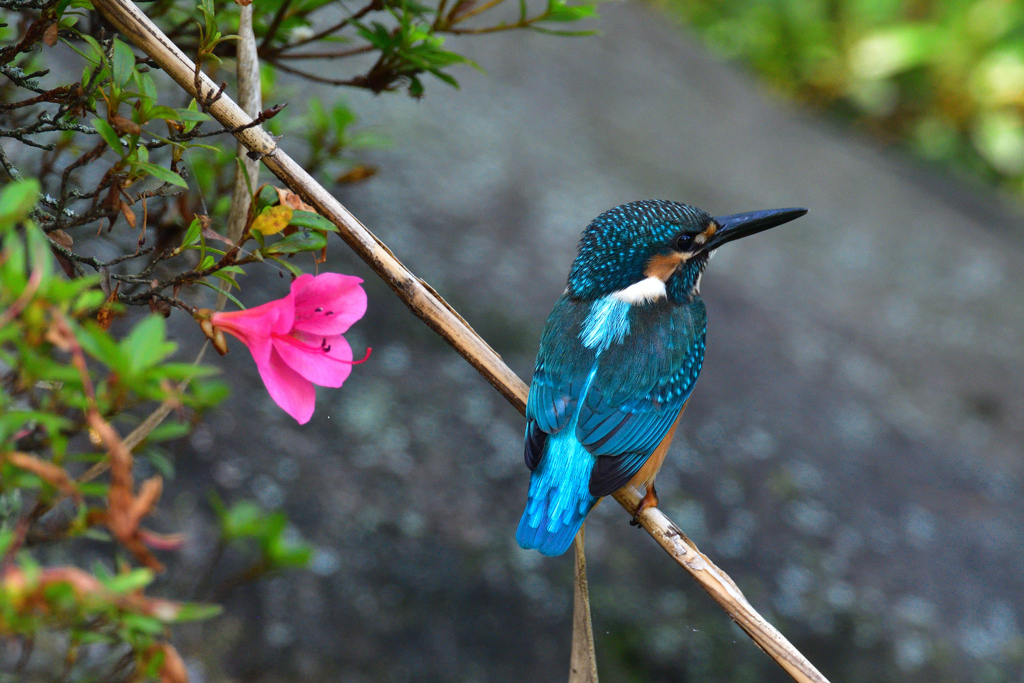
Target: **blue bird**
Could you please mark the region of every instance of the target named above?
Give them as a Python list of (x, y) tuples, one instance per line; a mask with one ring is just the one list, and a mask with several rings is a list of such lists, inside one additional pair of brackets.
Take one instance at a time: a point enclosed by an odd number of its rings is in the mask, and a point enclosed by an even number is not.
[(636, 516), (645, 508), (659, 504), (653, 483), (667, 452), (679, 420), (702, 367), (705, 348), (706, 312), (699, 291), (701, 276), (714, 251), (727, 242), (775, 227), (806, 214), (806, 208), (782, 209), (713, 217), (694, 207), (676, 202), (651, 200), (620, 205), (596, 217), (584, 231), (565, 291), (555, 304), (544, 329), (526, 407), (525, 462), (531, 473), (528, 500), (515, 537), (521, 547), (554, 556), (564, 553), (598, 499), (626, 486), (646, 489)]

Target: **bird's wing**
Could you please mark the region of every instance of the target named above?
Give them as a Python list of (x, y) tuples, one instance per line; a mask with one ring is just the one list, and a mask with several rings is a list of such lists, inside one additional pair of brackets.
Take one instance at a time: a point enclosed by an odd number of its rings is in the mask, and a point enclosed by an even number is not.
[(703, 304), (698, 298), (692, 305), (674, 305), (668, 302), (631, 310), (629, 332), (620, 344), (612, 344), (598, 359), (596, 371), (580, 407), (576, 437), (597, 460), (590, 479), (590, 494), (597, 496), (607, 495), (626, 484), (643, 465), (671, 427), (688, 397), (699, 374), (703, 361), (706, 327), (706, 316)]
[(574, 303), (564, 295), (556, 303), (545, 326), (529, 393), (526, 410), (527, 422), (525, 444), (525, 458), (527, 466), (532, 470), (538, 465), (543, 452), (547, 435), (558, 432), (568, 424), (575, 410), (580, 395), (595, 364), (595, 352), (583, 346), (580, 340), (580, 333), (590, 306), (584, 303)]

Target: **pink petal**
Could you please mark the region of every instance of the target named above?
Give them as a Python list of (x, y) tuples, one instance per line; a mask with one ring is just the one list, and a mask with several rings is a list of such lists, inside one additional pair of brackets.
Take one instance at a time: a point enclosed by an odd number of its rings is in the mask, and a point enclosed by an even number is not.
[(340, 335), (321, 337), (314, 337), (297, 332), (288, 337), (275, 337), (273, 341), (275, 352), (298, 374), (317, 385), (336, 388), (341, 386), (350, 374), (352, 365), (352, 350), (347, 341)]
[(315, 406), (315, 390), (311, 382), (300, 375), (288, 365), (276, 351), (272, 349), (266, 362), (260, 363), (257, 359), (257, 366), (264, 383), (272, 399), (286, 412), (302, 424), (308, 423), (313, 413)]
[(268, 336), (266, 337), (254, 337), (246, 344), (258, 368), (269, 363), (272, 350), (271, 338)]
[(214, 313), (211, 317), (212, 324), (235, 336), (248, 346), (260, 338), (268, 338), (272, 333), (287, 334), (292, 328), (295, 316), (294, 295), (290, 293), (284, 297), (253, 308), (238, 311)]
[(315, 277), (305, 274), (297, 278), (292, 284), (292, 292), (295, 298), (295, 308), (294, 329), (321, 337), (341, 334), (365, 314), (367, 303), (366, 293), (360, 285), (362, 280), (357, 277), (331, 273), (324, 273)]

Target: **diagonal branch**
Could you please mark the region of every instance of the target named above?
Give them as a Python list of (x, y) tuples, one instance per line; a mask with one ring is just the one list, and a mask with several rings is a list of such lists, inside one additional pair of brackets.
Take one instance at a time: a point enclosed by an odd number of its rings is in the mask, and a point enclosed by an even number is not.
[[(237, 130), (235, 137), (261, 159), (272, 172), (338, 227), (343, 240), (388, 284), (411, 310), (444, 339), (479, 372), (520, 412), (524, 412), (528, 388), (459, 314), (427, 285), (401, 264), (391, 251), (277, 145), (271, 136), (259, 127), (237, 129), (252, 120), (230, 98), (223, 94), (208, 104), (208, 112), (227, 128)], [(656, 508), (647, 508), (638, 516), (641, 524), (673, 559), (689, 571), (706, 591), (753, 640), (798, 683), (828, 683), (824, 676), (750, 605), (734, 582), (697, 549), (681, 530)], [(129, 0), (94, 0), (94, 6), (129, 39), (147, 54), (186, 91), (202, 102), (201, 95), (217, 91), (217, 86), (204, 74)], [(636, 495), (621, 491), (615, 494), (616, 499), (631, 515), (639, 502)], [(204, 93), (196, 93), (197, 85), (201, 85)]]

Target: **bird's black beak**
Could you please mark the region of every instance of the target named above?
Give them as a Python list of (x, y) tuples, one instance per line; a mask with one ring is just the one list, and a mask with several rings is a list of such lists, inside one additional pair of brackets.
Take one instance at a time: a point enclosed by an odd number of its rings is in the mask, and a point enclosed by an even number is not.
[(712, 250), (728, 242), (764, 231), (796, 219), (807, 213), (807, 208), (786, 208), (751, 212), (718, 217), (713, 218), (719, 228), (709, 239), (705, 249)]

